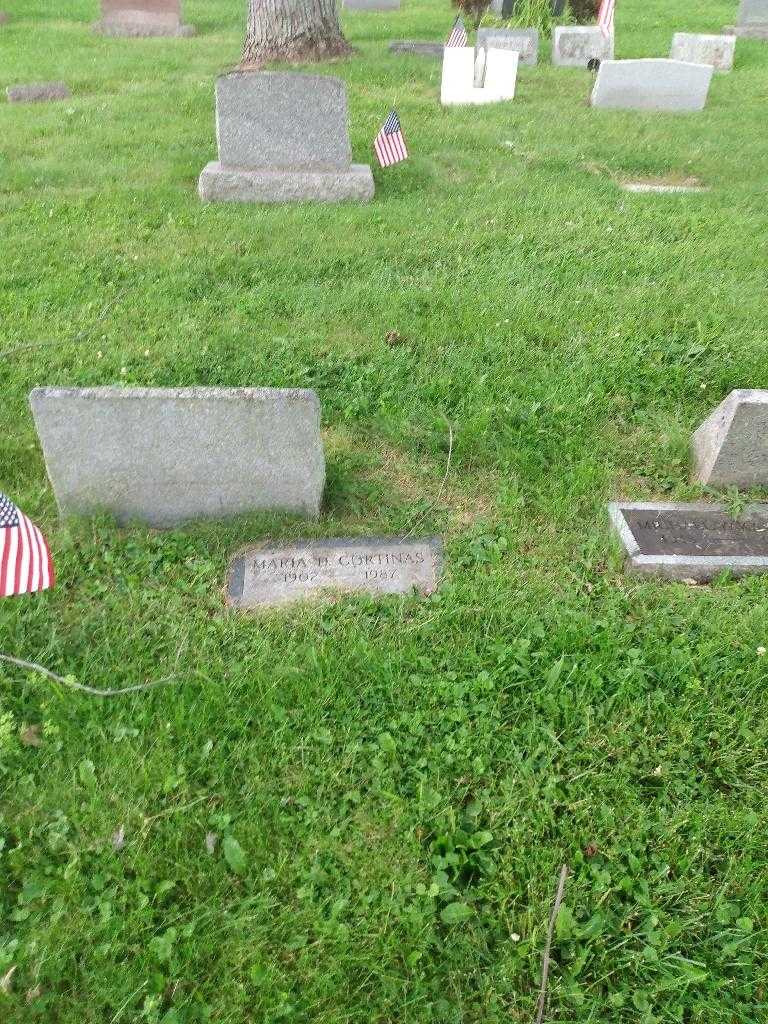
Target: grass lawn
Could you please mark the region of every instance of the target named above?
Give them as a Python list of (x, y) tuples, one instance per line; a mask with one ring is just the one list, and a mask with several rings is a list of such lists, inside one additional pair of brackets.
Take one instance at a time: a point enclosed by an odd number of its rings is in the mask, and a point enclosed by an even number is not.
[[(100, 687), (176, 676), (172, 687), (108, 700), (81, 695), (9, 666), (0, 666), (0, 975), (3, 1024), (273, 1024), (505, 1024), (532, 1021), (544, 939), (560, 863), (572, 868), (554, 945), (548, 1022), (741, 1024), (768, 1020), (767, 673), (768, 591), (760, 578), (696, 588), (625, 578), (606, 523), (608, 499), (696, 499), (705, 493), (687, 482), (687, 438), (732, 387), (768, 387), (766, 272), (768, 253), (768, 44), (739, 41), (734, 73), (715, 78), (706, 112), (688, 117), (590, 110), (585, 71), (523, 66), (514, 103), (485, 109), (441, 110), (438, 63), (386, 52), (390, 38), (443, 38), (452, 17), (447, 0), (404, 0), (402, 13), (344, 15), (355, 57), (324, 69), (348, 81), (354, 159), (369, 162), (371, 141), (392, 105), (399, 110), (413, 159), (377, 177), (371, 206), (267, 208), (199, 203), (195, 180), (214, 154), (213, 77), (237, 63), (245, 18), (241, 0), (189, 0), (184, 13), (200, 34), (185, 40), (109, 40), (90, 34), (95, 2), (19, 0), (0, 36), (0, 84), (64, 78), (74, 98), (52, 105), (0, 106), (0, 484), (49, 534), (60, 580), (52, 593), (0, 602), (0, 650)], [(263, 517), (161, 533), (100, 520), (59, 523), (26, 399), (34, 385), (311, 386), (321, 394), (329, 476), (325, 513), (318, 524)], [(430, 600), (353, 598), (248, 618), (225, 614), (221, 594), (228, 557), (247, 540), (405, 532), (414, 524), (447, 538), (446, 582)], [(735, 17), (731, 0), (619, 0), (617, 56), (667, 55), (674, 30), (716, 32)], [(622, 177), (697, 178), (713, 190), (701, 195), (628, 195), (616, 187)], [(446, 418), (456, 433), (452, 467), (438, 503), (448, 448)]]

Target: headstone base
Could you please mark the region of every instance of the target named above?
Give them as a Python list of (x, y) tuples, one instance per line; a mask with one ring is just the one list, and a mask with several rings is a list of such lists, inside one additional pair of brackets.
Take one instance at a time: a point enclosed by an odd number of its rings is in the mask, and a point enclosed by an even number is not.
[(93, 25), (94, 32), (103, 36), (125, 38), (190, 37), (195, 35), (196, 31), (194, 26), (182, 24), (171, 24), (145, 19), (137, 18), (130, 20), (102, 20)]
[(733, 35), (741, 38), (754, 39), (768, 41), (768, 24), (764, 25), (748, 26), (726, 26), (723, 30), (724, 34)]
[(261, 169), (255, 170), (227, 167), (214, 160), (204, 168), (199, 180), (199, 195), (203, 201), (218, 201), (264, 203), (313, 202), (370, 201), (374, 195), (374, 181), (369, 165), (352, 164), (348, 170), (311, 171), (269, 170)]

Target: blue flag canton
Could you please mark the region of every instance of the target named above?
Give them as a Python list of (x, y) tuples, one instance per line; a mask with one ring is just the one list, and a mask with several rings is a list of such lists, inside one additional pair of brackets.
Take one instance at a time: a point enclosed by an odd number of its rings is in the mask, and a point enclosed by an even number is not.
[(7, 496), (0, 492), (0, 528), (10, 528), (19, 526), (18, 511), (16, 507)]

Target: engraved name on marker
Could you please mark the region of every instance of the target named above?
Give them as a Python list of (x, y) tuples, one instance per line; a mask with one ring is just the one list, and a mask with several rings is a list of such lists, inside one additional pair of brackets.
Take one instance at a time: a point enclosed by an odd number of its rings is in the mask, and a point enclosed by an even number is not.
[(442, 564), (442, 542), (438, 537), (414, 538), (327, 539), (277, 546), (254, 547), (238, 553), (231, 562), (226, 600), (230, 606), (244, 609), (286, 604), (327, 592), (365, 592), (375, 594), (405, 594), (413, 592), (428, 595), (437, 588)]

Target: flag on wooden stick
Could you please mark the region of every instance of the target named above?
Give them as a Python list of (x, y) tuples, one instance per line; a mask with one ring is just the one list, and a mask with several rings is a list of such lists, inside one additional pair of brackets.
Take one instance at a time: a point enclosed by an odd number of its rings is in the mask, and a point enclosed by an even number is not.
[(374, 149), (381, 167), (387, 167), (407, 159), (408, 153), (402, 132), (400, 120), (397, 112), (393, 110), (389, 115), (374, 141)]
[(54, 586), (55, 574), (49, 547), (42, 532), (0, 491), (0, 597), (8, 597), (44, 590)]
[(614, 26), (615, 8), (616, 0), (601, 0), (598, 16), (598, 25), (605, 37), (609, 38), (614, 30)]
[(466, 47), (468, 40), (468, 35), (462, 17), (458, 16), (454, 23), (450, 34), (444, 46), (451, 48), (456, 47)]

